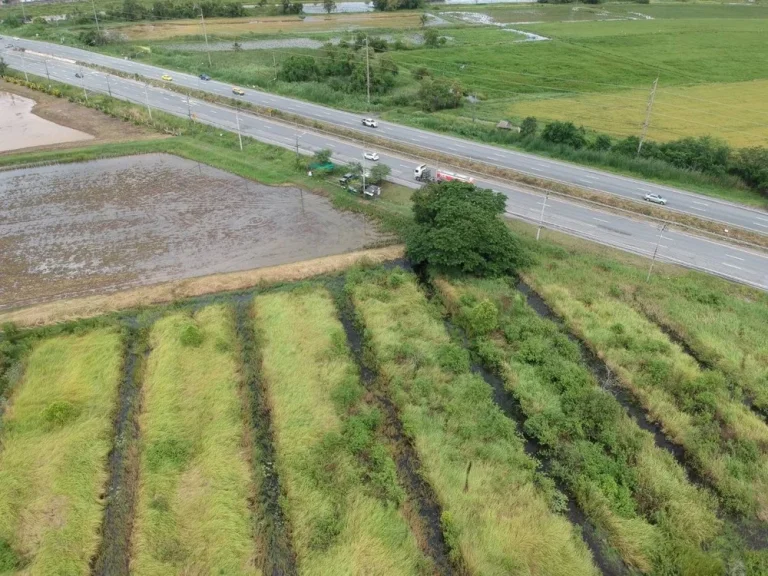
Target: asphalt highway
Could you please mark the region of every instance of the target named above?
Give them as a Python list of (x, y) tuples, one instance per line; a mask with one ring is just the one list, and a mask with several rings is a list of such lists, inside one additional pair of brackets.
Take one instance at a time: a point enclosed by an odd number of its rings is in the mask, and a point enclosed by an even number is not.
[[(507, 183), (479, 180), (477, 184), (503, 193), (508, 197), (507, 212), (508, 216), (522, 219), (611, 246), (650, 257), (658, 246), (657, 259), (705, 271), (763, 289), (768, 291), (768, 254), (719, 243), (671, 229), (662, 232), (657, 224), (595, 209), (591, 207), (552, 197), (548, 198), (542, 215), (544, 196)], [(335, 162), (359, 161), (370, 167), (372, 163), (363, 160), (363, 146), (328, 135), (242, 112), (238, 114), (230, 108), (188, 98), (182, 94), (84, 68), (62, 59), (47, 59), (47, 66), (51, 79), (82, 87), (92, 92), (111, 93), (115, 97), (183, 117), (191, 116), (194, 120), (229, 131), (236, 131), (238, 126), (242, 134), (264, 142), (290, 149), (298, 148), (300, 153), (307, 154), (322, 148), (331, 148)], [(413, 187), (418, 186), (413, 177), (414, 166), (429, 160), (378, 150), (381, 162), (391, 166), (391, 180)], [(46, 57), (39, 55), (9, 50), (3, 55), (11, 67), (45, 77)], [(83, 72), (83, 78), (76, 78), (75, 72)]]
[[(360, 115), (244, 87), (246, 92), (241, 98), (253, 104), (270, 107), (339, 126), (417, 146), (426, 151), (432, 150), (526, 173), (544, 179), (562, 182), (641, 201), (646, 193), (657, 193), (669, 200), (666, 208), (721, 222), (724, 229), (733, 226), (768, 235), (768, 212), (661, 185), (559, 161), (381, 121), (376, 129), (363, 127)], [(129, 60), (99, 54), (81, 49), (38, 41), (5, 37), (0, 42), (0, 50), (9, 53), (8, 44), (53, 56), (71, 59), (160, 80), (163, 74), (171, 74), (174, 84), (232, 98), (232, 85), (215, 81), (201, 81), (198, 77)]]

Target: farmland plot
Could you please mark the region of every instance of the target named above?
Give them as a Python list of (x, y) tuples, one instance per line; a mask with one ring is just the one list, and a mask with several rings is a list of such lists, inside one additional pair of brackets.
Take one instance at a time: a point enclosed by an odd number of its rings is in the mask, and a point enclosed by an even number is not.
[(135, 576), (194, 573), (240, 575), (261, 574), (256, 565), (257, 549), (254, 534), (254, 519), (248, 503), (253, 491), (245, 440), (247, 436), (240, 397), (235, 335), (231, 311), (223, 306), (210, 306), (191, 316), (179, 313), (158, 320), (150, 336), (151, 351), (144, 383), (144, 405), (140, 421), (141, 435), (140, 480), (131, 570)]
[(379, 370), (381, 385), (399, 408), (405, 429), (412, 437), (421, 459), (426, 477), (434, 489), (443, 508), (442, 519), (443, 529), (455, 555), (463, 560), (469, 572), (477, 574), (530, 573), (565, 575), (595, 574), (596, 570), (584, 542), (565, 518), (552, 511), (558, 499), (549, 480), (537, 473), (535, 462), (524, 453), (523, 444), (512, 423), (492, 401), (490, 387), (479, 377), (470, 373), (467, 352), (455, 345), (411, 276), (399, 271), (383, 272), (353, 272), (348, 275), (348, 289), (366, 333), (371, 354)]
[(362, 400), (364, 391), (346, 344), (345, 335), (329, 293), (325, 289), (317, 287), (257, 296), (254, 303), (255, 320), (262, 352), (262, 373), (272, 415), (279, 471), (286, 495), (285, 506), (291, 525), (299, 573), (305, 575), (345, 574), (402, 575), (422, 573), (430, 564), (422, 555), (402, 513), (403, 490), (397, 483), (394, 462), (377, 436), (381, 415)]
[(98, 547), (103, 505), (101, 498), (107, 479), (107, 458), (112, 442), (112, 423), (121, 365), (121, 347), (119, 334), (109, 330), (95, 330), (85, 335), (53, 337), (34, 346), (25, 364), (25, 374), (5, 414), (0, 439), (0, 574), (88, 574), (90, 561)]

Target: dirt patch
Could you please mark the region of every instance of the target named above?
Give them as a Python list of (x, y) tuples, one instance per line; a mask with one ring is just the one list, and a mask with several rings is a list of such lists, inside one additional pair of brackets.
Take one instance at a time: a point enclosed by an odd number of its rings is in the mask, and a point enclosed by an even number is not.
[(38, 326), (84, 318), (89, 318), (115, 311), (165, 303), (186, 298), (222, 292), (248, 289), (258, 285), (297, 281), (315, 276), (342, 271), (362, 261), (377, 263), (395, 260), (404, 256), (403, 246), (390, 246), (383, 248), (364, 250), (265, 268), (193, 278), (133, 289), (106, 295), (92, 296), (69, 300), (62, 300), (0, 314), (0, 324), (12, 322), (21, 327)]
[[(98, 111), (75, 104), (64, 98), (58, 98), (21, 86), (0, 80), (0, 115), (3, 119), (1, 123), (5, 125), (6, 111), (7, 107), (3, 105), (3, 92), (33, 100), (35, 104), (31, 111), (34, 116), (66, 128), (75, 130), (90, 136), (87, 143), (92, 144), (166, 137), (157, 133), (114, 118)], [(61, 142), (49, 141), (43, 144), (23, 147), (25, 152), (40, 149), (59, 149), (83, 146), (83, 138), (76, 141)], [(0, 146), (0, 155), (12, 153)], [(13, 148), (23, 148), (18, 145)], [(10, 96), (5, 96), (10, 101)]]
[(291, 187), (270, 187), (192, 161), (165, 154), (152, 154), (0, 172), (0, 270), (0, 309), (95, 293), (110, 292), (135, 286), (287, 263), (351, 251), (382, 242), (385, 238), (360, 215), (335, 210), (328, 199)]

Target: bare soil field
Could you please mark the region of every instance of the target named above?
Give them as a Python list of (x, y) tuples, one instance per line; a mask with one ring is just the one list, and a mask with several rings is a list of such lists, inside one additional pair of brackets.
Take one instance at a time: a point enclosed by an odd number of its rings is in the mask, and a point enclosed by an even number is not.
[[(1, 125), (6, 126), (6, 112), (14, 109), (10, 95), (30, 99), (35, 102), (27, 119), (33, 120), (36, 118), (51, 122), (62, 128), (75, 130), (90, 136), (88, 143), (92, 144), (166, 137), (157, 133), (111, 117), (96, 110), (77, 105), (63, 98), (59, 98), (0, 80), (0, 115), (3, 119)], [(23, 146), (12, 146), (16, 150), (23, 149), (27, 151), (35, 149), (61, 149), (82, 145), (83, 138), (65, 141), (51, 140), (47, 138), (52, 131), (49, 123), (44, 133), (39, 133), (40, 139), (32, 139), (29, 129), (22, 133), (27, 138)], [(13, 150), (0, 144), (0, 154), (10, 154)]]
[(357, 215), (336, 211), (327, 199), (290, 187), (270, 187), (171, 155), (155, 154), (0, 172), (0, 203), (4, 207), (0, 222), (0, 310), (63, 298), (105, 293), (136, 286), (289, 263), (356, 250), (381, 241), (384, 237)]

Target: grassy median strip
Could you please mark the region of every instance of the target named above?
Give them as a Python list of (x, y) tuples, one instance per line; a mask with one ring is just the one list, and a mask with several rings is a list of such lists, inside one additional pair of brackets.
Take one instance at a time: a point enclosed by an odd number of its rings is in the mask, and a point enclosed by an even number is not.
[(712, 495), (693, 486), (670, 454), (656, 447), (653, 436), (639, 428), (614, 397), (599, 386), (583, 363), (578, 346), (567, 338), (553, 322), (539, 317), (507, 279), (483, 280), (454, 280), (436, 279), (435, 286), (453, 317), (469, 334), (474, 349), (488, 367), (502, 375), (507, 388), (518, 400), (526, 416), (525, 429), (550, 451), (553, 471), (565, 484), (591, 519), (606, 535), (609, 542), (627, 564), (644, 572), (658, 574), (675, 573), (720, 574), (725, 570), (722, 559), (711, 547), (713, 540), (722, 533), (722, 526), (716, 515), (716, 503)]
[(383, 416), (363, 401), (364, 390), (346, 344), (345, 334), (329, 293), (319, 286), (258, 296), (255, 300), (255, 319), (262, 350), (262, 372), (272, 413), (279, 470), (286, 495), (285, 503), (293, 534), (293, 542), (300, 573), (305, 575), (348, 574), (404, 575), (421, 573), (429, 566), (401, 512), (404, 492), (397, 482), (395, 464), (376, 433)]
[(611, 297), (594, 299), (573, 285), (569, 288), (555, 283), (536, 282), (537, 289), (557, 313), (565, 319), (569, 327), (591, 347), (616, 374), (619, 381), (638, 399), (654, 420), (660, 422), (669, 438), (684, 448), (691, 463), (717, 489), (726, 507), (735, 512), (768, 522), (768, 425), (741, 403), (733, 399), (726, 378), (718, 371), (701, 369), (696, 362), (666, 336), (658, 327), (629, 305)]
[(119, 334), (111, 330), (100, 329), (81, 335), (49, 338), (35, 345), (26, 362), (24, 377), (12, 397), (3, 421), (0, 440), (0, 574), (88, 574), (90, 562), (98, 546), (103, 507), (100, 497), (107, 481), (107, 457), (111, 447), (112, 425), (121, 366), (121, 342)]
[(586, 546), (572, 525), (556, 511), (560, 498), (549, 479), (537, 473), (535, 462), (524, 453), (522, 439), (516, 434), (514, 425), (492, 401), (490, 388), (481, 378), (470, 373), (467, 353), (453, 343), (441, 321), (434, 313), (412, 275), (399, 271), (356, 271), (348, 273), (348, 289), (368, 339), (369, 352), (379, 371), (381, 384), (399, 408), (405, 429), (413, 439), (423, 465), (424, 474), (436, 492), (443, 510), (442, 527), (451, 546), (460, 552), (472, 574), (536, 573), (554, 576), (595, 574), (596, 570)]
[(159, 320), (153, 328), (150, 337), (151, 352), (145, 377), (143, 413), (140, 418), (141, 442), (139, 498), (134, 533), (134, 550), (130, 571), (137, 576), (152, 574), (202, 574), (255, 575), (261, 572), (255, 567), (256, 549), (249, 499), (253, 497), (240, 392), (234, 326), (231, 309), (218, 305), (205, 308), (192, 316), (178, 313)]

